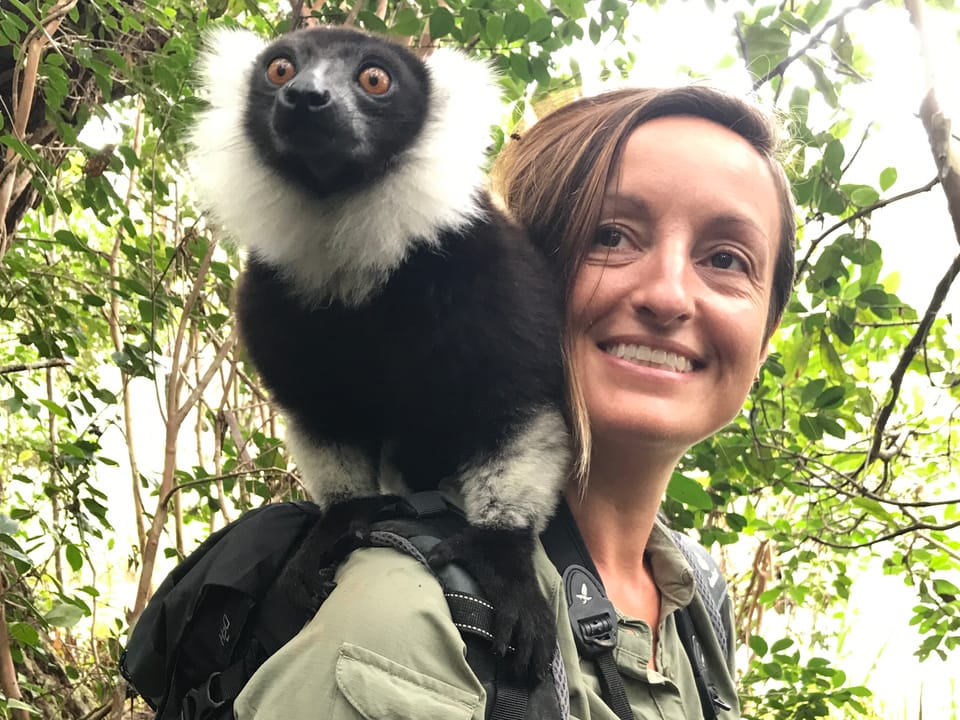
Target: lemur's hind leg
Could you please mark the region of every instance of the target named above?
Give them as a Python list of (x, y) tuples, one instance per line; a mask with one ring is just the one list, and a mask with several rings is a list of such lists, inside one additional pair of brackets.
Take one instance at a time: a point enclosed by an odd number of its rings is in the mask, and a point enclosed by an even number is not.
[(316, 441), (292, 422), (287, 433), (287, 443), (301, 473), (301, 480), (310, 497), (324, 513), (310, 530), (284, 571), (284, 582), (287, 592), (298, 602), (319, 605), (325, 579), (320, 576), (320, 571), (335, 561), (339, 546), (354, 529), (368, 525), (386, 500), (379, 492), (377, 476), (379, 460), (356, 446), (328, 441)]
[(507, 657), (509, 669), (517, 676), (546, 677), (556, 645), (556, 618), (554, 609), (548, 605), (538, 585), (533, 564), (535, 537), (552, 516), (569, 473), (570, 441), (566, 425), (557, 410), (543, 410), (522, 425), (496, 454), (466, 466), (458, 476), (470, 525), (463, 532), (440, 543), (428, 558), (435, 568), (454, 560), (471, 572), (489, 602), (494, 605), (494, 650)]
[(379, 465), (379, 457), (374, 458), (370, 453), (356, 446), (327, 440), (316, 440), (294, 423), (290, 423), (287, 432), (287, 445), (300, 471), (302, 483), (312, 501), (325, 511), (334, 504), (350, 499), (376, 495), (379, 491), (377, 476)]

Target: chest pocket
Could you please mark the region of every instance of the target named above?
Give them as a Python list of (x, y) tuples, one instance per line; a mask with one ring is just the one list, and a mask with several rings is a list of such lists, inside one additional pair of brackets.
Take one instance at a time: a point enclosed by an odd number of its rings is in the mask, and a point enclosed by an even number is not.
[(471, 720), (480, 705), (481, 698), (452, 685), (406, 667), (360, 646), (344, 643), (340, 649), (336, 667), (337, 686), (352, 707), (366, 720), (408, 720), (415, 717), (419, 720)]

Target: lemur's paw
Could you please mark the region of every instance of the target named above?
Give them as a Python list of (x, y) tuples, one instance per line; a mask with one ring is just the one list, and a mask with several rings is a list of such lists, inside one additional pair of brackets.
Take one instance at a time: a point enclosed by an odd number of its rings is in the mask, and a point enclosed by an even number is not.
[(287, 593), (298, 605), (318, 607), (329, 592), (332, 578), (322, 574), (325, 568), (333, 568), (351, 551), (364, 543), (365, 534), (380, 511), (391, 498), (387, 496), (368, 497), (348, 499), (332, 505), (320, 516), (305, 536), (300, 546), (283, 571), (281, 582)]
[(532, 530), (496, 529), (469, 526), (461, 532), (439, 543), (427, 557), (431, 567), (438, 568), (452, 561), (460, 564), (473, 576), (487, 601), (494, 605), (493, 634), (493, 650), (505, 658), (508, 672), (517, 677), (531, 677), (542, 678), (547, 676), (556, 646), (556, 614), (549, 606), (539, 588), (533, 565), (534, 534)]

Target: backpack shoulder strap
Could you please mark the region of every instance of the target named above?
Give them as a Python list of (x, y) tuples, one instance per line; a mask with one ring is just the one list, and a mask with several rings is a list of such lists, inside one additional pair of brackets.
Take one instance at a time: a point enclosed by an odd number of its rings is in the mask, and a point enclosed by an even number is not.
[(722, 609), (728, 598), (726, 581), (715, 559), (702, 545), (681, 531), (670, 529), (673, 542), (684, 556), (693, 571), (696, 589), (702, 599), (707, 610), (712, 628), (722, 647), (729, 654), (732, 640), (729, 636), (722, 615)]

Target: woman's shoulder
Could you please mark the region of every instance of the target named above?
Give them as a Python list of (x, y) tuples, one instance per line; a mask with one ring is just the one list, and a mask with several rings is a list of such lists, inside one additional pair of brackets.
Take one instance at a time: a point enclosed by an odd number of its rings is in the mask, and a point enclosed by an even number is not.
[(389, 548), (362, 548), (351, 553), (335, 574), (336, 587), (310, 622), (255, 673), (236, 702), (236, 718), (256, 718), (258, 708), (269, 709), (269, 717), (315, 718), (318, 708), (331, 708), (326, 718), (406, 717), (432, 716), (467, 719), (482, 717), (485, 697), (482, 686), (466, 662), (462, 637), (451, 620), (446, 600), (435, 576), (414, 558)]

